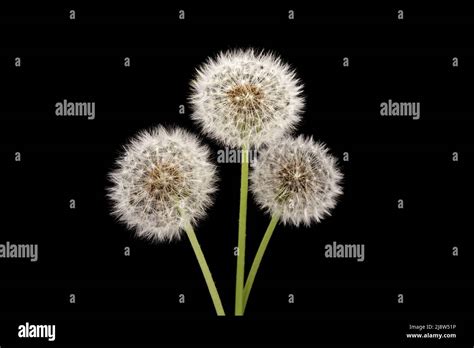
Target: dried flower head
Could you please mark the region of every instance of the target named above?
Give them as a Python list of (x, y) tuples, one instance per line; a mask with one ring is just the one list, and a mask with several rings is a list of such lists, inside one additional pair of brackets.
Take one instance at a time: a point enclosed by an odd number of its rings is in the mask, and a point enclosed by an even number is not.
[(257, 53), (253, 49), (230, 51), (219, 54), (216, 59), (210, 59), (198, 69), (196, 77), (191, 83), (192, 91), (190, 101), (193, 108), (192, 118), (199, 123), (205, 133), (228, 146), (241, 147), (244, 145), (258, 147), (261, 145), (275, 140), (294, 128), (299, 121), (304, 104), (304, 100), (301, 94), (302, 87), (293, 70), (278, 57), (270, 53)]
[(284, 224), (291, 223), (297, 226), (301, 223), (308, 225), (314, 221), (318, 222), (327, 215), (336, 204), (337, 198), (343, 192), (340, 183), (342, 176), (337, 167), (335, 158), (329, 155), (325, 145), (316, 142), (311, 138), (300, 136), (296, 138), (285, 138), (269, 146), (261, 151), (254, 165), (254, 169), (251, 175), (251, 189), (258, 204), (272, 214), (279, 213)]
[(131, 141), (125, 148), (125, 153), (117, 160), (117, 168), (109, 175), (113, 184), (109, 189), (109, 196), (113, 203), (113, 214), (130, 227), (135, 229), (138, 236), (156, 240), (171, 240), (179, 237), (187, 221), (194, 225), (199, 218), (204, 216), (207, 208), (212, 204), (212, 195), (216, 188), (216, 170), (214, 165), (209, 162), (209, 150), (201, 144), (195, 136), (182, 129), (176, 129), (168, 130), (160, 126), (150, 131), (142, 132)]

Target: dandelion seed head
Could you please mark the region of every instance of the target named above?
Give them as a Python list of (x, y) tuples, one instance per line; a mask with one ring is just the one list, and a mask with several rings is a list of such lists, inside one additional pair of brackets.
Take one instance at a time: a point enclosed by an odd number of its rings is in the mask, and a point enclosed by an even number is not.
[(304, 99), (302, 95), (302, 84), (297, 78), (295, 72), (277, 56), (271, 53), (258, 52), (249, 49), (229, 51), (220, 54), (214, 59), (210, 59), (199, 68), (195, 77), (191, 84), (192, 90), (190, 100), (193, 110), (192, 117), (201, 127), (206, 134), (228, 146), (240, 147), (244, 145), (257, 147), (276, 139), (294, 129), (300, 119), (304, 104)]
[(260, 153), (250, 176), (251, 183), (250, 188), (258, 204), (270, 214), (280, 213), (282, 222), (298, 226), (302, 223), (308, 226), (313, 222), (318, 222), (330, 213), (331, 209), (335, 207), (338, 197), (343, 193), (340, 184), (343, 176), (337, 167), (336, 159), (329, 154), (325, 144), (315, 142), (311, 137), (300, 136), (296, 138), (285, 138), (264, 148)]
[(188, 132), (178, 128), (169, 130), (161, 126), (149, 131), (144, 131), (130, 141), (121, 157), (117, 160), (116, 167), (110, 174), (111, 186), (108, 190), (108, 195), (113, 205), (113, 214), (130, 228), (133, 228), (138, 236), (157, 241), (179, 239), (182, 231), (187, 222), (194, 224), (205, 215), (207, 209), (212, 203), (212, 197), (216, 189), (216, 168), (209, 160), (209, 151), (195, 136)]

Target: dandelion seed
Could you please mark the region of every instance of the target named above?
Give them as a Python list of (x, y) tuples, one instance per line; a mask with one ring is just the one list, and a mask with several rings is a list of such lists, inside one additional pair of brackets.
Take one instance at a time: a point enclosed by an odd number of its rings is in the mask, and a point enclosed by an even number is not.
[(294, 71), (277, 56), (270, 53), (257, 53), (253, 49), (230, 51), (221, 53), (214, 59), (210, 59), (198, 69), (196, 76), (192, 83), (192, 94), (190, 99), (193, 109), (192, 117), (202, 128), (205, 133), (215, 139), (227, 145), (235, 147), (258, 147), (282, 136), (293, 129), (299, 121), (304, 104), (304, 100), (301, 94), (302, 86)]
[(272, 215), (279, 214), (281, 222), (293, 224), (297, 226), (303, 223), (308, 226), (313, 222), (318, 222), (330, 213), (331, 209), (335, 207), (338, 196), (342, 194), (340, 183), (342, 176), (336, 165), (336, 159), (329, 154), (324, 144), (314, 142), (313, 138), (307, 138), (300, 136), (296, 138), (285, 138), (261, 151), (251, 176), (251, 189), (258, 204)]
[(174, 129), (168, 130), (162, 127), (158, 127), (150, 131), (142, 132), (125, 147), (125, 153), (117, 160), (117, 167), (109, 176), (113, 185), (108, 190), (108, 195), (113, 203), (113, 214), (130, 227), (135, 229), (138, 236), (159, 241), (166, 240), (179, 239), (187, 223), (194, 224), (201, 218), (205, 216), (206, 210), (212, 203), (212, 195), (216, 190), (216, 168), (209, 160), (209, 152), (206, 146), (201, 145), (195, 136), (182, 129)]

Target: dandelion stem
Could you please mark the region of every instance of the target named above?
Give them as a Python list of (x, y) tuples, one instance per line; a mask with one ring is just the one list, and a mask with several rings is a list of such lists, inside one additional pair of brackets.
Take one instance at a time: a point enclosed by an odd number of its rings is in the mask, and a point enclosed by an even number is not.
[(198, 261), (203, 274), (213, 302), (217, 315), (221, 316), (225, 316), (225, 314), (221, 300), (217, 289), (208, 265), (196, 236), (193, 228), (189, 222), (185, 226), (185, 230), (193, 248), (195, 254)]
[(249, 169), (248, 156), (248, 147), (244, 145), (242, 146), (241, 167), (241, 177), (240, 200), (239, 216), (238, 237), (238, 252), (237, 259), (236, 282), (235, 305), (235, 315), (239, 316), (243, 315), (243, 292), (245, 272), (245, 257), (246, 229), (247, 207), (248, 185), (248, 173)]
[(280, 213), (275, 213), (277, 214), (273, 214), (272, 218), (269, 224), (259, 247), (250, 270), (247, 280), (245, 284), (244, 292), (243, 305), (243, 313), (246, 307), (249, 296), (258, 270), (264, 254), (280, 217)]

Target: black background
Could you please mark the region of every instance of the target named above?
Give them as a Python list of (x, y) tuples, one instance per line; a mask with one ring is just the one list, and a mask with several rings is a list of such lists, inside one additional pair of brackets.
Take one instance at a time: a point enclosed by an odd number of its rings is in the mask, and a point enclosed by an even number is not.
[[(348, 7), (342, 5), (310, 7), (302, 3), (230, 4), (161, 4), (155, 7), (110, 4), (106, 6), (0, 7), (0, 106), (1, 216), (0, 243), (39, 243), (39, 262), (0, 259), (0, 347), (31, 343), (36, 346), (45, 341), (17, 339), (17, 326), (26, 322), (57, 325), (56, 343), (195, 345), (202, 344), (248, 344), (384, 343), (473, 344), (474, 283), (473, 278), (472, 212), (474, 147), (472, 142), (473, 12), (466, 9), (439, 7), (416, 8), (398, 5)], [(107, 176), (123, 146), (137, 131), (161, 124), (182, 126), (198, 134), (199, 130), (186, 115), (178, 114), (178, 105), (187, 103), (189, 83), (198, 65), (223, 49), (250, 47), (273, 50), (294, 67), (305, 86), (306, 112), (297, 133), (311, 135), (327, 144), (340, 163), (344, 176), (344, 195), (330, 218), (307, 229), (278, 226), (259, 273), (244, 318), (216, 318), (207, 289), (188, 241), (154, 245), (138, 239), (109, 215), (110, 205), (105, 196)], [(229, 315), (233, 313), (238, 209), (240, 169), (238, 164), (219, 165), (220, 191), (207, 218), (196, 230)], [(457, 324), (457, 340), (407, 341), (408, 324)], [(249, 265), (270, 218), (257, 209), (249, 195), (247, 254)], [(380, 117), (380, 103), (388, 100), (421, 102), (421, 120)], [(366, 244), (366, 261), (324, 259), (324, 245), (333, 242)], [(63, 100), (96, 102), (96, 120), (55, 116), (54, 104)], [(221, 146), (203, 137), (216, 155)], [(405, 10), (405, 20), (397, 21), (397, 9)], [(178, 20), (178, 9), (186, 10), (186, 20)], [(296, 20), (287, 20), (288, 9), (295, 10)], [(342, 57), (350, 57), (350, 68), (342, 67)], [(22, 68), (14, 67), (14, 57), (22, 57)], [(131, 57), (131, 68), (123, 67), (123, 57)], [(69, 9), (76, 10), (76, 21), (68, 20)], [(14, 162), (14, 152), (22, 152), (22, 162)], [(341, 162), (344, 151), (350, 152), (350, 162)], [(404, 199), (405, 209), (397, 210), (397, 199)], [(459, 246), (460, 256), (452, 257), (452, 246)], [(186, 295), (186, 304), (177, 303), (180, 292)], [(460, 67), (452, 68), (453, 56), (459, 57)], [(76, 199), (76, 210), (69, 210), (69, 199)], [(122, 256), (125, 246), (131, 247), (131, 257)], [(77, 304), (69, 304), (70, 293), (76, 294)], [(295, 294), (295, 304), (288, 304), (288, 293)], [(459, 163), (451, 160), (453, 151), (459, 152)], [(396, 303), (399, 294), (404, 293), (405, 304)]]

